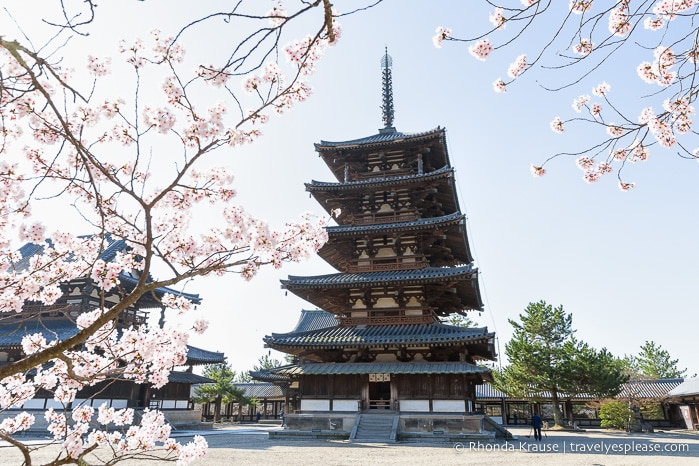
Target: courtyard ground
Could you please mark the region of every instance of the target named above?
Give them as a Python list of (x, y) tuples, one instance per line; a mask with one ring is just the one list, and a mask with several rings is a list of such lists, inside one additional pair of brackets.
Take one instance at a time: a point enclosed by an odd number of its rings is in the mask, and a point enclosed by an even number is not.
[[(238, 425), (198, 432), (205, 436), (210, 448), (206, 459), (196, 462), (196, 466), (245, 465), (288, 465), (292, 466), (329, 465), (483, 465), (503, 464), (512, 465), (664, 465), (699, 465), (699, 434), (687, 431), (661, 431), (645, 434), (633, 434), (597, 429), (581, 432), (547, 431), (542, 442), (534, 442), (527, 427), (511, 428), (516, 440), (491, 443), (408, 443), (386, 444), (355, 443), (344, 441), (303, 440), (270, 440), (266, 431), (280, 428), (252, 425)], [(16, 466), (22, 464), (22, 459), (15, 448), (5, 444), (0, 447), (0, 466)], [(46, 446), (39, 450), (34, 464), (40, 464), (50, 460), (56, 452), (55, 446)], [(164, 464), (161, 459), (120, 462), (125, 465), (149, 465)], [(185, 443), (194, 432), (179, 432), (174, 435)], [(42, 442), (36, 441), (38, 447)]]

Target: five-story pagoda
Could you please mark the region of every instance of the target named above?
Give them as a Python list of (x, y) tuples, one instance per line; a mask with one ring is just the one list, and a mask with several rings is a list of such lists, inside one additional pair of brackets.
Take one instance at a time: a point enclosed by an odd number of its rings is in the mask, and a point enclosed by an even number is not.
[(281, 286), (320, 309), (303, 312), (297, 327), (289, 333), (265, 336), (266, 346), (295, 356), (296, 363), (272, 370), (268, 376), (287, 379), (296, 414), (287, 415), (287, 423), (294, 429), (314, 428), (352, 431), (352, 418), (358, 423), (357, 413), (384, 413), (400, 420), (398, 431), (411, 431), (408, 414), (445, 418), (450, 416), (467, 417), (475, 402), (475, 386), (493, 378), (489, 369), (475, 363), (479, 360), (495, 360), (494, 335), (485, 328), (467, 328), (445, 324), (440, 319), (482, 309), (477, 273), (467, 240), (465, 218), (460, 209), (446, 144), (446, 132), (441, 128), (414, 134), (398, 132), (393, 126), (393, 105), (391, 79), (391, 59), (387, 54), (382, 58), (384, 127), (376, 135), (344, 142), (321, 142), (314, 147), (338, 181), (334, 182), (311, 181), (305, 187), (324, 209), (336, 218), (337, 226), (327, 227), (329, 240), (318, 254), (339, 272), (320, 276), (290, 276)]

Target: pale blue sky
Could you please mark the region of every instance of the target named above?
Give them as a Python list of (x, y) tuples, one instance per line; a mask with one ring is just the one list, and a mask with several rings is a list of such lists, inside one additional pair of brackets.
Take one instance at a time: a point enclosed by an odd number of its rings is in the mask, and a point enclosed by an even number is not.
[[(571, 130), (560, 136), (548, 128), (554, 116), (572, 117), (571, 101), (603, 80), (622, 96), (622, 90), (644, 94), (652, 90), (638, 78), (633, 68), (612, 62), (604, 74), (583, 82), (583, 86), (555, 93), (543, 91), (532, 77), (551, 83), (563, 77), (547, 78), (543, 73), (526, 79), (506, 94), (494, 94), (491, 84), (520, 53), (534, 53), (516, 46), (500, 52), (486, 63), (471, 58), (464, 45), (448, 44), (436, 50), (431, 39), (438, 24), (458, 30), (478, 23), (487, 28), (487, 10), (475, 13), (465, 6), (476, 2), (439, 0), (429, 2), (388, 0), (369, 11), (342, 20), (343, 32), (340, 42), (326, 54), (312, 80), (313, 97), (283, 117), (273, 118), (264, 129), (265, 138), (229, 158), (235, 173), (239, 201), (245, 208), (277, 225), (305, 210), (323, 213), (305, 191), (304, 183), (313, 179), (331, 181), (333, 177), (314, 151), (314, 142), (347, 140), (375, 134), (381, 126), (381, 56), (386, 45), (393, 60), (393, 80), (397, 130), (416, 133), (440, 126), (446, 128), (449, 153), (456, 171), (461, 207), (468, 216), (469, 240), (478, 265), (485, 310), (473, 319), (497, 333), (501, 353), (512, 332), (507, 320), (518, 317), (529, 302), (543, 300), (571, 312), (578, 338), (618, 356), (636, 353), (645, 340), (652, 340), (670, 352), (691, 375), (699, 371), (694, 355), (698, 249), (696, 245), (699, 165), (655, 150), (649, 161), (626, 168), (626, 180), (638, 183), (636, 189), (624, 194), (611, 177), (591, 186), (585, 183), (572, 158), (562, 158), (547, 167), (549, 173), (544, 178), (532, 178), (528, 166), (564, 149), (580, 149), (580, 143), (596, 135)], [(264, 352), (262, 336), (292, 330), (306, 302), (280, 289), (279, 280), (291, 275), (315, 275), (333, 271), (318, 259), (264, 271), (250, 283), (236, 277), (197, 279), (186, 291), (201, 293), (204, 300), (199, 309), (212, 323), (204, 337), (194, 336), (191, 343), (213, 350), (224, 351), (235, 370), (249, 370)], [(166, 27), (138, 13), (138, 22), (123, 24), (123, 35), (146, 35), (138, 28)], [(172, 18), (163, 18), (163, 24), (178, 20), (174, 8)], [(529, 41), (546, 31), (536, 30)], [(335, 1), (340, 9), (350, 2)], [(146, 8), (134, 1), (134, 9)], [(633, 100), (633, 107), (646, 106)]]

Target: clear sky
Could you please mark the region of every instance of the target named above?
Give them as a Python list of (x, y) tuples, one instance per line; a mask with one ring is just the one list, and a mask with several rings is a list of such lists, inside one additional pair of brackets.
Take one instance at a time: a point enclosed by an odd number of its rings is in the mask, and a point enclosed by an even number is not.
[[(532, 178), (528, 167), (562, 150), (575, 149), (598, 134), (570, 130), (562, 135), (550, 131), (549, 123), (555, 116), (572, 117), (571, 101), (606, 80), (615, 92), (642, 95), (655, 91), (636, 76), (635, 63), (621, 67), (627, 59), (609, 63), (596, 78), (584, 80), (580, 86), (554, 93), (542, 89), (536, 81), (549, 85), (565, 78), (538, 73), (517, 84), (506, 94), (494, 94), (491, 84), (520, 53), (536, 53), (525, 48), (551, 32), (537, 29), (519, 45), (501, 51), (485, 63), (471, 58), (464, 44), (445, 44), (441, 50), (431, 44), (435, 28), (442, 24), (467, 37), (488, 27), (487, 10), (472, 10), (472, 2), (387, 0), (366, 12), (342, 19), (342, 40), (327, 52), (312, 80), (313, 97), (284, 117), (272, 118), (259, 142), (231, 155), (240, 204), (276, 226), (306, 210), (323, 213), (303, 187), (310, 180), (333, 181), (332, 175), (314, 151), (314, 142), (348, 140), (375, 134), (381, 126), (381, 57), (386, 46), (393, 59), (393, 83), (397, 130), (414, 133), (445, 126), (451, 163), (455, 167), (460, 204), (468, 217), (468, 235), (479, 272), (485, 312), (472, 315), (475, 322), (496, 332), (501, 354), (513, 330), (507, 319), (517, 319), (529, 302), (544, 300), (571, 313), (578, 337), (597, 348), (605, 347), (616, 355), (635, 354), (647, 339), (663, 346), (691, 376), (699, 371), (695, 348), (699, 251), (696, 238), (699, 227), (697, 209), (699, 164), (656, 150), (647, 162), (626, 168), (626, 181), (635, 181), (638, 187), (624, 194), (611, 177), (589, 186), (571, 158), (562, 158), (547, 166), (548, 174), (542, 178)], [(266, 351), (261, 338), (273, 332), (288, 332), (295, 326), (301, 310), (312, 306), (280, 288), (279, 280), (291, 275), (314, 275), (333, 272), (327, 264), (318, 259), (263, 271), (250, 283), (236, 277), (198, 279), (186, 289), (204, 297), (199, 310), (212, 323), (204, 336), (193, 336), (191, 344), (225, 353), (235, 370), (249, 370)], [(165, 27), (144, 14), (132, 13), (137, 20), (123, 23), (123, 36), (145, 35), (153, 26)], [(173, 9), (172, 17), (161, 18), (165, 25), (178, 20), (179, 10)], [(635, 110), (644, 104), (628, 100)], [(347, 8), (348, 2), (337, 1), (338, 8)]]
[[(517, 319), (529, 302), (544, 300), (571, 313), (578, 337), (598, 348), (605, 347), (615, 355), (636, 354), (644, 342), (650, 339), (669, 351), (690, 376), (699, 371), (694, 350), (699, 252), (696, 236), (699, 226), (697, 207), (699, 164), (657, 151), (647, 162), (629, 167), (625, 173), (638, 186), (627, 194), (619, 190), (615, 179), (606, 179), (596, 184), (585, 184), (573, 158), (562, 158), (547, 167), (549, 173), (542, 178), (532, 178), (528, 167), (563, 149), (580, 148), (580, 141), (595, 136), (584, 133), (559, 135), (551, 131), (548, 124), (555, 116), (572, 117), (571, 101), (604, 80), (616, 91), (632, 85), (640, 94), (650, 92), (631, 67), (612, 69), (583, 87), (555, 93), (542, 90), (532, 78), (520, 83), (506, 94), (495, 94), (490, 85), (516, 56), (527, 51), (517, 47), (501, 51), (502, 59), (482, 63), (469, 55), (464, 45), (448, 44), (437, 50), (430, 41), (436, 26), (465, 27), (470, 10), (460, 1), (408, 2), (387, 1), (366, 13), (344, 19), (342, 40), (324, 58), (313, 80), (314, 98), (265, 128), (266, 137), (239, 161), (239, 200), (271, 220), (296, 209), (322, 212), (304, 190), (304, 181), (334, 179), (312, 148), (314, 142), (347, 140), (375, 134), (382, 125), (380, 106), (381, 79), (380, 61), (385, 45), (393, 59), (393, 81), (397, 130), (416, 133), (440, 126), (447, 129), (449, 154), (456, 171), (461, 205), (468, 217), (468, 235), (477, 263), (485, 309), (481, 315), (474, 314), (475, 322), (496, 331), (501, 353), (512, 332), (508, 319)], [(206, 298), (202, 307), (228, 324), (222, 327), (215, 326), (198, 342), (225, 351), (234, 367), (241, 370), (251, 367), (264, 352), (261, 337), (272, 332), (287, 332), (293, 328), (301, 310), (312, 305), (280, 289), (278, 279), (291, 275), (315, 275), (333, 271), (321, 259), (267, 271), (249, 283), (221, 281), (200, 287)], [(486, 13), (479, 16), (483, 28), (488, 26)]]

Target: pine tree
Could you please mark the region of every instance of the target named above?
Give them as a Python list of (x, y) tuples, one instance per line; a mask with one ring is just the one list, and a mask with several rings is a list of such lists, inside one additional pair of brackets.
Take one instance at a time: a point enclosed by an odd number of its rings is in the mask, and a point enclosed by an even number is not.
[(507, 344), (504, 350), (511, 364), (504, 368), (500, 384), (501, 388), (511, 396), (536, 396), (549, 391), (553, 405), (554, 423), (561, 426), (563, 419), (559, 404), (561, 400), (569, 402), (575, 395), (584, 393), (600, 397), (613, 396), (619, 392), (621, 384), (626, 381), (622, 362), (610, 354), (606, 349), (597, 350), (573, 337), (572, 315), (565, 313), (562, 306), (554, 307), (543, 301), (528, 304), (524, 314), (519, 315), (521, 323), (509, 320), (514, 329), (513, 337)]

